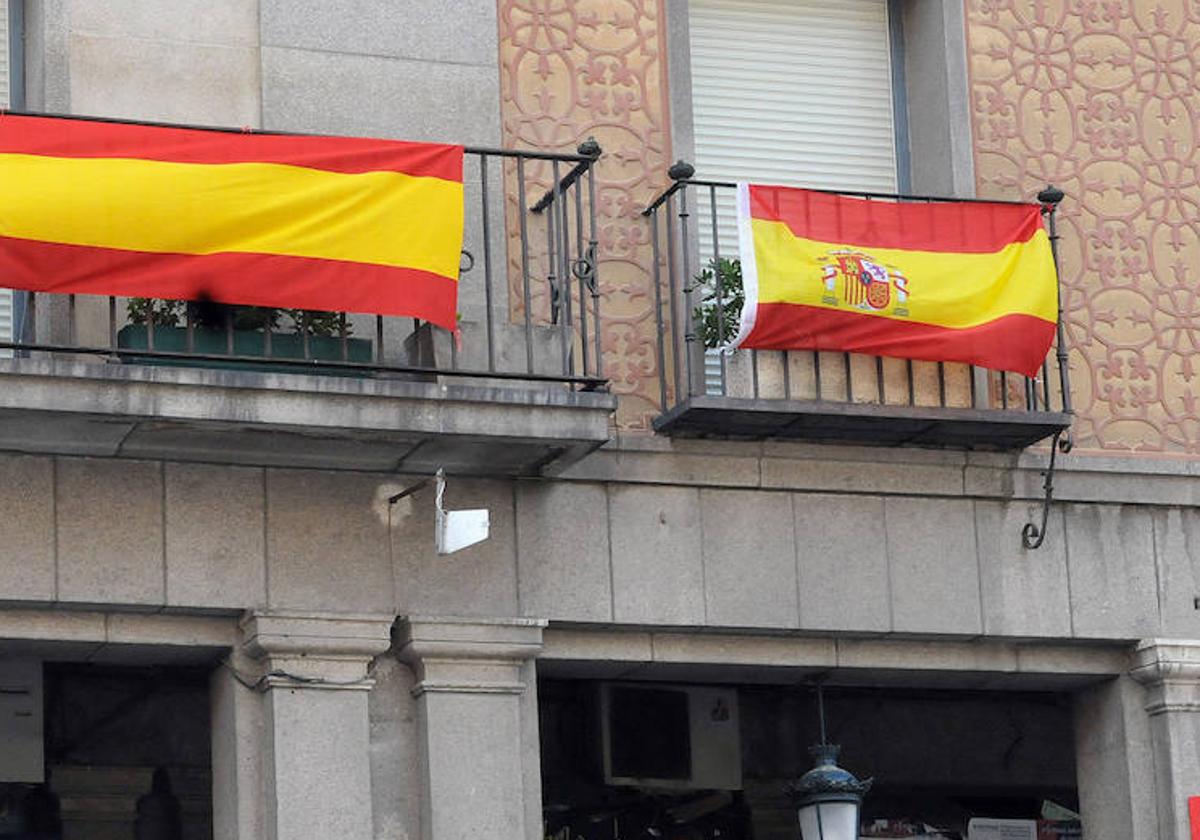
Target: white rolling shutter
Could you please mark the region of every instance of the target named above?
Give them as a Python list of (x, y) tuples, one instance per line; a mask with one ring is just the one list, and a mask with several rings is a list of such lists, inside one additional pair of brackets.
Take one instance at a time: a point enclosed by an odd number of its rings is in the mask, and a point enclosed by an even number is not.
[[(887, 0), (689, 0), (696, 170), (698, 179), (746, 181), (830, 189), (896, 192), (897, 178)], [(734, 192), (717, 191), (721, 254), (735, 257)], [(711, 240), (708, 195), (697, 196), (701, 246)], [(711, 256), (711, 245), (702, 256)]]
[[(12, 71), (10, 59), (9, 9), (7, 0), (0, 0), (0, 109), (9, 107), (11, 103), (11, 89)], [(11, 341), (13, 333), (13, 296), (11, 291), (3, 287), (3, 277), (0, 277), (0, 341)], [(11, 351), (0, 349), (0, 357), (8, 357), (12, 355)]]

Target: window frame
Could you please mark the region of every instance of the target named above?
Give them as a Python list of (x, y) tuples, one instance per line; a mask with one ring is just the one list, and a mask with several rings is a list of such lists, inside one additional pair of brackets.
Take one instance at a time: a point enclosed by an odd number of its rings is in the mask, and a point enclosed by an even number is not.
[[(892, 68), (893, 121), (899, 192), (959, 197), (975, 197), (974, 158), (967, 67), (965, 12), (960, 0), (887, 0)], [(666, 58), (664, 65), (672, 158), (695, 162), (695, 138), (692, 111), (692, 81), (688, 16), (690, 0), (664, 0)], [(923, 108), (922, 119), (912, 117), (914, 102)]]

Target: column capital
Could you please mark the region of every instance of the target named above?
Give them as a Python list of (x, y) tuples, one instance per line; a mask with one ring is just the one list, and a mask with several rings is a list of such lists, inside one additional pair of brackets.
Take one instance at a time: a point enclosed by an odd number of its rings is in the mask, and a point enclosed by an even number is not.
[(526, 688), (520, 673), (521, 666), (541, 653), (543, 631), (547, 624), (546, 620), (525, 618), (501, 619), (409, 616), (396, 621), (395, 645), (399, 659), (412, 667), (418, 677), (412, 691), (415, 697), (430, 692), (506, 694), (522, 694)]
[(1147, 687), (1149, 699), (1145, 710), (1151, 715), (1181, 711), (1200, 712), (1200, 641), (1163, 639), (1146, 639), (1137, 644), (1134, 653), (1134, 665), (1130, 672), (1132, 677)]
[(262, 672), (258, 688), (265, 690), (277, 687), (318, 689), (369, 690), (375, 682), (366, 673), (371, 660), (387, 651), (391, 645), (391, 630), (394, 619), (392, 615), (316, 613), (293, 611), (256, 611), (246, 613), (240, 621), (243, 654), (259, 663)]

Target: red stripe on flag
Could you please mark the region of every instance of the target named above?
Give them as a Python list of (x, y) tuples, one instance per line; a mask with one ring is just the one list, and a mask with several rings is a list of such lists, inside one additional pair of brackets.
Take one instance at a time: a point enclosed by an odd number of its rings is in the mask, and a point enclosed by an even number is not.
[(921, 360), (969, 363), (996, 370), (1007, 370), (1030, 376), (1037, 376), (1048, 353), (1056, 331), (1056, 324), (1027, 314), (1009, 314), (975, 327), (958, 329), (796, 304), (780, 303), (759, 303), (753, 331), (739, 347), (765, 350), (802, 349), (852, 352)]
[(62, 244), (0, 237), (0, 283), (5, 287), (34, 291), (190, 300), (204, 299), (233, 304), (406, 316), (426, 320), (450, 330), (457, 329), (457, 281), (422, 270), (355, 262), (255, 253), (221, 253), (206, 255), (165, 254)]
[(1191, 833), (1191, 840), (1200, 840), (1200, 797), (1190, 797), (1188, 801)]
[(212, 164), (259, 162), (285, 164), (350, 174), (372, 171), (396, 171), (411, 175), (435, 177), (458, 182), (463, 180), (463, 146), (345, 137), (299, 136), (241, 133), (102, 122), (89, 120), (7, 115), (0, 113), (0, 153), (67, 157), (144, 159), (170, 162)]
[(752, 218), (783, 222), (797, 237), (840, 245), (940, 252), (988, 253), (997, 251), (1012, 243), (1028, 241), (1041, 226), (1039, 205), (1030, 204), (1008, 204), (973, 202), (902, 202), (864, 199), (818, 192), (798, 188), (750, 185), (750, 209)]

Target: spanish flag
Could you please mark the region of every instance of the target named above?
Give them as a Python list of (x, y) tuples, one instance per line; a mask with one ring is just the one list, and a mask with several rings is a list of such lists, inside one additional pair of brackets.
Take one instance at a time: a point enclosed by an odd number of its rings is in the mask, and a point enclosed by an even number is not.
[(1058, 315), (1057, 279), (1048, 237), (1041, 224), (1039, 205), (980, 202), (903, 202), (864, 199), (794, 188), (740, 184), (738, 188), (739, 239), (745, 297), (739, 333), (732, 347), (842, 351), (922, 360), (960, 362), (1036, 376), (1054, 339)]
[(458, 270), (463, 233), (463, 147), (369, 139), (225, 132), (74, 119), (0, 115), (0, 286), (35, 291), (215, 301), (232, 304), (412, 316), (455, 330)]

